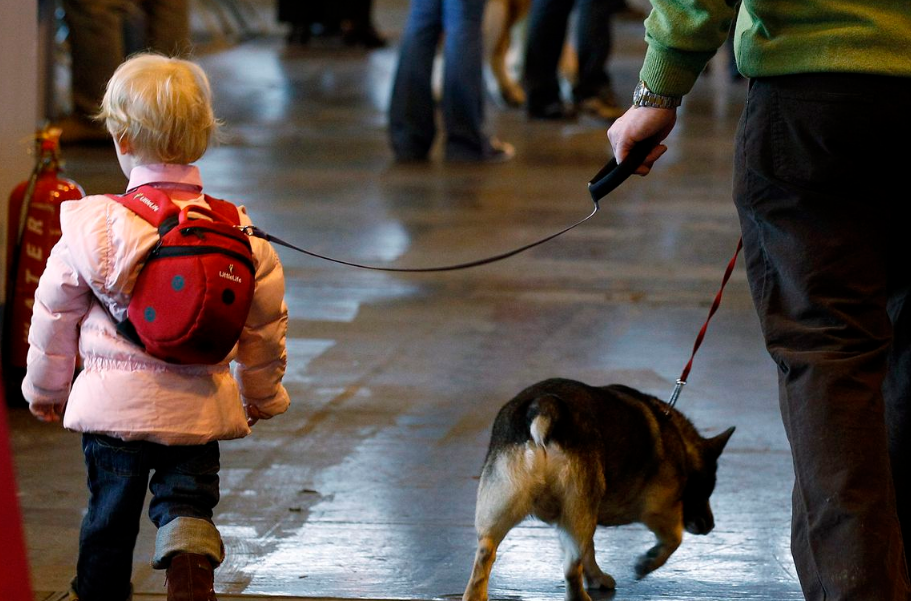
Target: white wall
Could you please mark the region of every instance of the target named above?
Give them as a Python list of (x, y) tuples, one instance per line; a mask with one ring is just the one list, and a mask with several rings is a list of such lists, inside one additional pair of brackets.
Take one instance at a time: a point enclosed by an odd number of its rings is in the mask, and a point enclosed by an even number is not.
[[(0, 0), (0, 225), (0, 289), (4, 286), (6, 275), (5, 271), (7, 230), (8, 197), (14, 186), (28, 176), (33, 165), (33, 159), (30, 154), (31, 144), (29, 140), (38, 125), (40, 115), (44, 111), (39, 109), (39, 82), (45, 80), (38, 72), (38, 0)], [(0, 305), (5, 301), (5, 291), (0, 297)]]

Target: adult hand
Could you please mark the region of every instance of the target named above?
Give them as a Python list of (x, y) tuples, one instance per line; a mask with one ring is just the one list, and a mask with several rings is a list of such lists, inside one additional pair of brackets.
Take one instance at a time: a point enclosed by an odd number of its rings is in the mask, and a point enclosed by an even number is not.
[[(660, 141), (667, 137), (676, 123), (676, 109), (664, 109), (634, 106), (612, 124), (607, 133), (615, 157), (621, 164), (635, 144), (654, 136)], [(668, 149), (664, 144), (658, 144), (651, 151), (644, 162), (634, 173), (643, 176), (648, 174), (656, 160)]]

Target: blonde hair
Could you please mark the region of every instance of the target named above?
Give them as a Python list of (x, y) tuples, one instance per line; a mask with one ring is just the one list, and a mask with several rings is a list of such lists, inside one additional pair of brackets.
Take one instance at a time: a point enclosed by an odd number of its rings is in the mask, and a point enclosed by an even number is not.
[(133, 56), (120, 65), (108, 83), (97, 119), (104, 121), (109, 132), (118, 140), (127, 139), (130, 143), (134, 154), (144, 161), (180, 164), (188, 164), (196, 161), (204, 154), (219, 124), (212, 109), (210, 84), (203, 70), (190, 61), (147, 53)]

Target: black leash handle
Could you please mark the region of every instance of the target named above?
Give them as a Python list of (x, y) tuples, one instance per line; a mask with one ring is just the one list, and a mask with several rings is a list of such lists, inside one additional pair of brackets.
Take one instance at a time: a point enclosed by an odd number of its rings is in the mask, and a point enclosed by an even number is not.
[(643, 162), (656, 143), (652, 138), (636, 145), (620, 165), (612, 158), (587, 185), (595, 206), (589, 215), (573, 224), (555, 233), (533, 242), (503, 253), (472, 261), (448, 265), (418, 268), (406, 268), (386, 267), (360, 264), (323, 255), (301, 248), (272, 235), (255, 226), (240, 226), (241, 230), (248, 235), (258, 237), (273, 243), (283, 246), (312, 257), (351, 267), (377, 271), (415, 273), (442, 272), (466, 269), (499, 261), (513, 256), (545, 243), (573, 229), (591, 219), (599, 210), (599, 201), (629, 178)]
[(592, 179), (587, 185), (592, 198), (596, 204), (602, 199), (628, 179), (644, 162), (650, 152), (660, 142), (655, 135), (635, 145), (629, 152), (625, 160), (618, 164), (616, 158), (612, 158)]

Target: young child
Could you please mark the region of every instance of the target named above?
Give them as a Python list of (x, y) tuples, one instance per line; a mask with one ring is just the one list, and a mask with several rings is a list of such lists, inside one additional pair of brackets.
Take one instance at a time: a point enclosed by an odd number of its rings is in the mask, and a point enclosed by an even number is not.
[[(80, 534), (80, 547), (73, 592), (80, 601), (126, 601), (131, 595), (132, 558), (147, 485), (152, 493), (149, 516), (158, 529), (153, 567), (167, 570), (168, 601), (214, 601), (213, 571), (224, 559), (223, 543), (211, 517), (219, 498), (219, 440), (245, 437), (255, 422), (285, 412), (290, 400), (281, 383), (286, 362), (285, 339), (287, 324), (283, 271), (274, 249), (262, 239), (251, 238), (256, 278), (253, 305), (238, 343), (230, 355), (217, 365), (179, 365), (157, 360), (117, 333), (114, 323), (123, 320), (141, 264), (160, 237), (154, 226), (114, 200), (100, 194), (61, 205), (61, 239), (50, 255), (36, 295), (29, 339), (28, 370), (22, 388), (33, 414), (43, 421), (62, 421), (65, 428), (82, 432), (90, 498)], [(210, 85), (202, 69), (190, 62), (145, 53), (121, 64), (108, 84), (101, 111), (130, 190), (146, 184), (165, 192), (178, 206), (206, 205), (198, 168), (191, 164), (203, 155), (218, 124), (212, 112)], [(83, 369), (72, 383), (78, 353), (83, 359)], [(242, 224), (251, 223), (240, 208)], [(233, 376), (228, 364), (236, 361)]]

